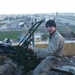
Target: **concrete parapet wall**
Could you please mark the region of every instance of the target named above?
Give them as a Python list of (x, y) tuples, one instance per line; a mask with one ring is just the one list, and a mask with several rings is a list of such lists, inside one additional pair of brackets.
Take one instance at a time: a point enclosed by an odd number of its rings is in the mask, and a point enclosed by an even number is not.
[[(65, 43), (64, 48), (64, 50), (63, 55), (66, 56), (75, 56), (75, 43)], [(45, 48), (49, 45), (47, 44), (35, 44), (35, 47), (40, 48)]]

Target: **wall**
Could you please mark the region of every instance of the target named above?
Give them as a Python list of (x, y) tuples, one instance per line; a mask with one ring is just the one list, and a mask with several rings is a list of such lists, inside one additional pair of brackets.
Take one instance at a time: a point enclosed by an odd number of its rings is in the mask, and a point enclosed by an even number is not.
[[(63, 55), (65, 56), (72, 55), (70, 56), (75, 56), (75, 43), (65, 43), (64, 47), (64, 51)], [(47, 44), (35, 44), (35, 47), (40, 48), (45, 48), (49, 45)]]

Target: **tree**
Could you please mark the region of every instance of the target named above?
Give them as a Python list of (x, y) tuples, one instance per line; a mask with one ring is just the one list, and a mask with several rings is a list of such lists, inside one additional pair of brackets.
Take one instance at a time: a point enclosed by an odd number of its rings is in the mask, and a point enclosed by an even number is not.
[(43, 41), (46, 40), (47, 40), (48, 36), (48, 34), (47, 33), (43, 33), (41, 36), (41, 37)]
[(75, 37), (75, 31), (71, 31), (71, 36), (74, 37)]

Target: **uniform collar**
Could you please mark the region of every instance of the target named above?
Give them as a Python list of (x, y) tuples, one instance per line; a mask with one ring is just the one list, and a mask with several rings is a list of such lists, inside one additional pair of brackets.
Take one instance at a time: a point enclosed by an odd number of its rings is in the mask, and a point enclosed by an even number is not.
[(56, 31), (56, 30), (51, 34), (50, 33), (51, 37)]
[(56, 29), (51, 35), (50, 33), (50, 39), (57, 33)]

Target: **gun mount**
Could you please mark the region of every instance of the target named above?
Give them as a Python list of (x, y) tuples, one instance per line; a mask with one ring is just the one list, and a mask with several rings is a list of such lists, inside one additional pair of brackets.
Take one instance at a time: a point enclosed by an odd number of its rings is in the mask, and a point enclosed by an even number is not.
[(44, 23), (44, 20), (40, 20), (42, 21), (37, 22), (30, 28), (25, 36), (19, 43), (17, 46), (13, 46), (5, 44), (6, 43), (1, 43), (0, 46), (0, 54), (6, 55), (6, 56), (10, 58), (18, 64), (18, 66), (24, 66), (24, 71), (25, 73), (31, 70), (32, 68), (33, 70), (35, 66), (36, 67), (38, 63), (36, 56), (32, 51), (28, 50), (28, 46), (32, 40), (32, 36), (33, 34), (36, 30), (41, 24), (43, 21)]

